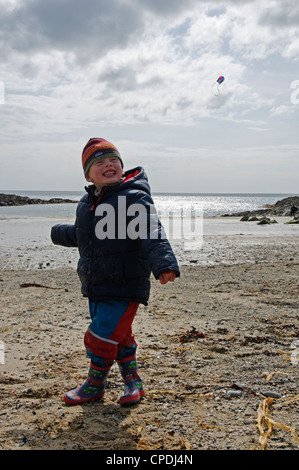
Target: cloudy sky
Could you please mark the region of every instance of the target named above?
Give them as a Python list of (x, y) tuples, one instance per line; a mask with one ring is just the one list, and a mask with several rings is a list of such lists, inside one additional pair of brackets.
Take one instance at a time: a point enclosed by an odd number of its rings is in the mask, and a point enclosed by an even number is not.
[[(85, 184), (81, 164), (81, 150), (90, 137), (103, 137), (113, 142), (121, 152), (127, 169), (140, 165), (144, 166), (154, 192), (250, 192), (298, 193), (299, 157), (298, 123), (299, 109), (299, 0), (162, 0), (0, 0), (0, 39), (1, 51), (0, 74), (0, 190), (22, 189), (81, 190)], [(214, 85), (220, 75), (226, 78), (219, 88), (220, 94), (215, 96)]]

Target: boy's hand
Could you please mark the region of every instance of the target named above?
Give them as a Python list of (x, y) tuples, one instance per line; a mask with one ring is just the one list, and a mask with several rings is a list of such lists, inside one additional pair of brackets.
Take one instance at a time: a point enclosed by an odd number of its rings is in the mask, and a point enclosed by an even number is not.
[(171, 282), (173, 282), (174, 281), (176, 277), (176, 273), (173, 271), (167, 271), (159, 275), (159, 280), (161, 284), (165, 284), (170, 281)]

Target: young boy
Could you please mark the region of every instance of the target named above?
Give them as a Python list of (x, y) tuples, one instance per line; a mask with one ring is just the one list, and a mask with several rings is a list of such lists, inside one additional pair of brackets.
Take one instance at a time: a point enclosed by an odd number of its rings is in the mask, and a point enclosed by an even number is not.
[(136, 354), (137, 344), (132, 333), (132, 324), (140, 303), (147, 305), (150, 292), (150, 273), (163, 284), (173, 280), (180, 274), (176, 259), (155, 212), (147, 177), (142, 167), (124, 172), (122, 159), (116, 147), (105, 139), (93, 138), (88, 141), (82, 152), (82, 164), (86, 180), (93, 184), (85, 188), (87, 193), (78, 204), (75, 225), (56, 225), (52, 227), (51, 236), (53, 243), (70, 247), (78, 247), (80, 256), (77, 271), (80, 279), (83, 296), (88, 297), (91, 322), (84, 336), (84, 343), (87, 354), (91, 361), (88, 376), (84, 384), (65, 394), (64, 401), (70, 405), (76, 405), (101, 399), (104, 395), (105, 384), (112, 364), (117, 361), (125, 386), (125, 393), (119, 400), (122, 405), (138, 403), (144, 394), (143, 385), (137, 369)]

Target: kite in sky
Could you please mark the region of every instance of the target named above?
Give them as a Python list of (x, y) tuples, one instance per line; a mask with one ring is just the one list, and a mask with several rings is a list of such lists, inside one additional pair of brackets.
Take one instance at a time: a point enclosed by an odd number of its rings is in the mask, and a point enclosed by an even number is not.
[(222, 76), (220, 76), (213, 85), (212, 88), (212, 93), (216, 96), (220, 94), (220, 86), (223, 82), (226, 79)]

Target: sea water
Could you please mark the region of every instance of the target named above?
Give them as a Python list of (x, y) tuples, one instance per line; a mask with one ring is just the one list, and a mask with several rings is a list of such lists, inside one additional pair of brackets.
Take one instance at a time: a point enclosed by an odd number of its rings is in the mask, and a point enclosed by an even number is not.
[[(293, 236), (298, 237), (298, 225), (287, 225), (282, 223), (260, 226), (254, 223), (245, 223), (230, 217), (221, 217), (221, 215), (241, 212), (249, 210), (262, 209), (292, 194), (170, 194), (153, 193), (155, 205), (180, 264), (186, 264), (195, 263), (204, 265), (222, 262), (241, 262), (245, 256), (242, 244), (256, 236), (264, 238), (268, 236), (282, 237)], [(61, 267), (77, 267), (78, 253), (77, 248), (67, 248), (59, 246), (53, 244), (50, 235), (52, 226), (61, 223), (74, 224), (77, 203), (61, 203), (59, 204), (44, 204), (17, 206), (0, 206), (0, 271), (7, 269), (49, 269)], [(47, 200), (54, 198), (70, 199), (75, 202), (80, 200), (85, 192), (55, 191), (0, 191), (0, 193), (13, 194)], [(196, 219), (201, 221), (194, 233), (193, 220), (186, 228), (191, 230), (191, 235), (196, 232), (195, 242), (188, 237), (184, 231), (184, 237), (171, 236), (167, 229), (167, 222), (174, 221), (173, 232), (177, 233), (190, 215), (198, 212), (202, 216)], [(231, 249), (222, 247), (222, 239), (227, 236), (231, 238)], [(221, 241), (216, 243), (215, 237)]]
[[(189, 213), (191, 210), (201, 212), (204, 217), (218, 217), (223, 215), (265, 208), (266, 206), (275, 204), (278, 201), (293, 194), (248, 194), (234, 193), (230, 194), (202, 193), (195, 194), (159, 193), (153, 193), (153, 197), (157, 211), (161, 217), (169, 215), (178, 216), (185, 213)], [(68, 203), (62, 203), (58, 204), (48, 204), (17, 206), (4, 206), (0, 207), (0, 218), (13, 217), (59, 217), (66, 218), (75, 216), (76, 204)], [(20, 191), (16, 190), (6, 191), (0, 191), (0, 193), (13, 194), (46, 200), (53, 198), (69, 199), (73, 201), (79, 201), (85, 193), (84, 191)]]

